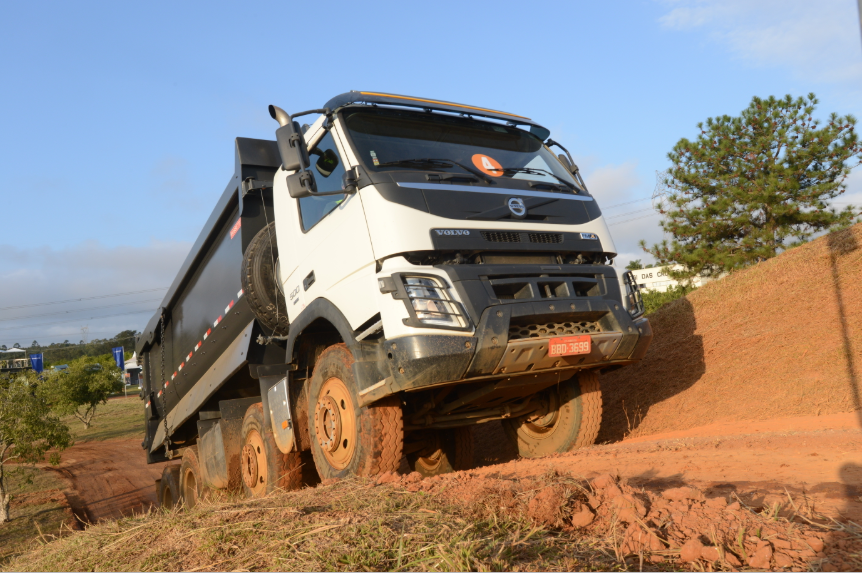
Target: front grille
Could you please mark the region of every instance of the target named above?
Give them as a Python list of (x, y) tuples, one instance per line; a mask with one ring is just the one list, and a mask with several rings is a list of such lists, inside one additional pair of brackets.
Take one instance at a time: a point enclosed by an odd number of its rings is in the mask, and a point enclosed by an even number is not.
[(494, 231), (482, 231), (481, 234), (485, 241), (503, 243), (517, 243), (521, 242), (520, 233), (516, 232)]
[(551, 243), (555, 244), (563, 242), (563, 235), (560, 233), (529, 233), (529, 241), (533, 243)]
[(517, 326), (515, 325), (509, 327), (509, 340), (541, 338), (547, 338), (559, 336), (586, 334), (602, 332), (598, 322), (563, 322), (561, 323), (547, 323)]

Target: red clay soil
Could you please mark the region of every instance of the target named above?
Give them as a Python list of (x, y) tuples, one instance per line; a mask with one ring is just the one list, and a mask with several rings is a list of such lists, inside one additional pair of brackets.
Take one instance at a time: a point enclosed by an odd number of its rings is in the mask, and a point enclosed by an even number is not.
[[(395, 483), (410, 492), (424, 492), (447, 500), (479, 516), (500, 513), (526, 518), (547, 528), (577, 534), (582, 532), (595, 538), (609, 540), (617, 559), (625, 560), (629, 567), (644, 570), (644, 564), (674, 564), (668, 568), (691, 570), (739, 570), (744, 567), (755, 570), (830, 571), (853, 571), (862, 566), (862, 534), (825, 525), (808, 506), (788, 507), (767, 504), (745, 493), (721, 488), (702, 489), (686, 485), (645, 488), (631, 480), (606, 473), (587, 479), (568, 473), (547, 470), (537, 475), (497, 472), (495, 476), (464, 472), (423, 479), (417, 472), (403, 477), (386, 473), (378, 479), (377, 484)], [(797, 503), (804, 504), (804, 499), (797, 496)]]
[(692, 428), (715, 423), (735, 423), (742, 420), (762, 420), (787, 416), (814, 416), (862, 409), (862, 289), (858, 288), (862, 270), (862, 223), (790, 250), (773, 259), (710, 283), (649, 317), (655, 334), (652, 346), (642, 362), (602, 376), (604, 419), (598, 442), (615, 442), (627, 436), (635, 437)]
[(73, 509), (82, 520), (93, 523), (106, 519), (113, 519), (147, 510), (156, 503), (155, 480), (161, 476), (163, 464), (147, 465), (145, 456), (140, 444), (140, 438), (89, 442), (76, 445), (63, 452), (61, 464), (54, 468), (69, 481), (72, 490), (68, 496)]
[[(540, 459), (509, 461), (514, 457), (499, 449), (478, 462), (484, 466), (468, 472), (472, 476), (502, 476), (508, 478), (532, 478), (553, 471), (588, 478), (607, 473), (627, 479), (631, 484), (651, 489), (691, 485), (709, 492), (716, 491), (743, 496), (758, 507), (777, 503), (790, 507), (787, 491), (792, 499), (804, 496), (815, 511), (840, 519), (849, 519), (862, 525), (862, 426), (855, 412), (817, 418), (786, 418), (755, 422), (742, 422), (731, 427), (715, 426), (592, 447)], [(487, 444), (504, 440), (502, 428), (490, 426), (478, 437)]]

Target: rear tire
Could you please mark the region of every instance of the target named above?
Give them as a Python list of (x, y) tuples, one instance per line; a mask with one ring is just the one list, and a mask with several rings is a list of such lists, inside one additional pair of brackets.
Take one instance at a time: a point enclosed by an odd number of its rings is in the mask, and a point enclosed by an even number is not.
[(161, 479), (158, 485), (158, 498), (159, 506), (166, 509), (172, 509), (178, 506), (182, 503), (182, 497), (180, 485), (180, 465), (172, 464), (164, 468)]
[(241, 479), (243, 491), (246, 497), (261, 497), (278, 490), (294, 490), (302, 487), (302, 466), (300, 452), (294, 450), (285, 455), (278, 449), (271, 429), (265, 426), (263, 408), (261, 402), (250, 406), (247, 410), (243, 420), (242, 430), (243, 444), (240, 456)]
[(273, 334), (286, 335), (289, 329), (289, 324), (285, 299), (276, 279), (275, 266), (278, 256), (274, 221), (258, 232), (249, 244), (243, 257), (241, 269), (241, 283), (251, 310), (261, 323), (272, 330)]
[(321, 480), (354, 476), (370, 477), (386, 472), (396, 472), (400, 464), (404, 441), (401, 403), (397, 396), (391, 396), (364, 407), (359, 406), (357, 385), (353, 375), (353, 355), (344, 344), (337, 344), (325, 349), (316, 362), (309, 387), (308, 421), (312, 455)]
[(581, 372), (556, 386), (544, 391), (544, 397), (548, 406), (543, 412), (503, 421), (503, 425), (510, 440), (517, 447), (519, 455), (526, 458), (531, 458), (566, 452), (593, 444), (598, 434), (602, 412), (601, 393), (597, 371), (591, 370)]
[(197, 446), (191, 446), (185, 450), (180, 467), (179, 476), (179, 490), (186, 508), (193, 508), (200, 500), (204, 498), (208, 489), (204, 484), (201, 475)]
[(429, 443), (427, 447), (407, 455), (407, 460), (411, 470), (419, 473), (425, 477), (429, 477), (446, 473), (471, 469), (474, 467), (474, 452), (472, 430), (469, 426), (447, 430), (428, 430), (425, 436)]

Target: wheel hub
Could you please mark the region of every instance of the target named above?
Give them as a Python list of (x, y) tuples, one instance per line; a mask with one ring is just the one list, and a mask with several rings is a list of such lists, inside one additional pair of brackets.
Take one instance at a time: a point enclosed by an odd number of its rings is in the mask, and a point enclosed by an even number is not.
[(266, 454), (263, 441), (260, 435), (256, 429), (252, 429), (247, 435), (245, 439), (246, 442), (242, 449), (240, 462), (242, 478), (244, 483), (255, 497), (264, 494), (266, 489), (267, 474), (266, 463)]
[(251, 444), (247, 444), (243, 447), (242, 454), (242, 475), (246, 486), (253, 489), (258, 479), (258, 468), (256, 452)]
[(328, 463), (336, 470), (341, 470), (347, 467), (351, 461), (356, 448), (357, 436), (357, 420), (353, 398), (343, 381), (335, 377), (331, 377), (321, 387), (315, 406), (314, 419), (314, 427), (315, 437)]
[(527, 417), (525, 423), (521, 426), (525, 432), (535, 438), (543, 439), (552, 434), (559, 419), (560, 400), (556, 390), (550, 390), (542, 401), (542, 407), (535, 413), (531, 416)]
[(315, 425), (318, 442), (323, 450), (331, 453), (337, 449), (341, 440), (341, 431), (342, 427), (338, 404), (335, 401), (332, 396), (324, 396), (317, 402), (315, 417)]

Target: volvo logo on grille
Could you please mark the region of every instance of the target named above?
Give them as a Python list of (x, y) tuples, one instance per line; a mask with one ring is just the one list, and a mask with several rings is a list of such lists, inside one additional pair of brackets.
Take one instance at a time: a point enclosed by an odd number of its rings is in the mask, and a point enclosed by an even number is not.
[(434, 231), (439, 235), (453, 236), (464, 235), (470, 235), (470, 230), (452, 229), (435, 229)]
[(516, 218), (525, 218), (527, 211), (523, 198), (513, 197), (509, 198), (507, 203), (509, 209)]

